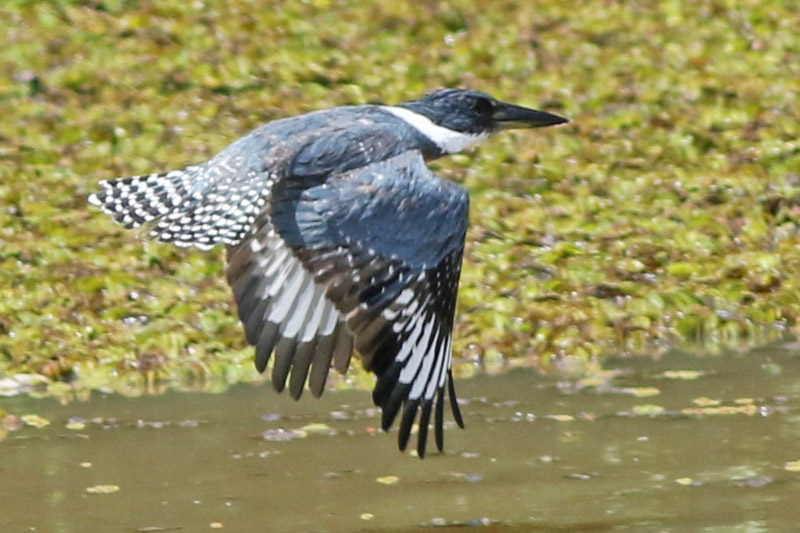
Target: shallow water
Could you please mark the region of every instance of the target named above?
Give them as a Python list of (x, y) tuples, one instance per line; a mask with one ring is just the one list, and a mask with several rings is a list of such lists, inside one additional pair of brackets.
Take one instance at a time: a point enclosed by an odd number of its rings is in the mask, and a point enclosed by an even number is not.
[[(657, 361), (643, 359), (611, 361), (604, 379), (565, 383), (524, 370), (458, 382), (468, 430), (447, 429), (444, 456), (433, 451), (424, 461), (396, 451), (395, 436), (374, 431), (379, 419), (366, 391), (326, 392), (322, 399), (296, 402), (265, 387), (241, 386), (222, 394), (179, 393), (137, 398), (95, 395), (90, 401), (61, 406), (54, 401), (25, 398), (1, 399), (0, 406), (16, 414), (35, 413), (52, 423), (45, 428), (23, 427), (0, 442), (0, 531), (90, 531), (419, 531), (436, 525), (443, 532), (468, 524), (487, 531), (759, 531), (796, 530), (800, 519), (800, 445), (800, 350), (793, 347), (719, 356), (698, 357), (674, 352)], [(116, 487), (108, 494), (91, 494), (105, 485)]]

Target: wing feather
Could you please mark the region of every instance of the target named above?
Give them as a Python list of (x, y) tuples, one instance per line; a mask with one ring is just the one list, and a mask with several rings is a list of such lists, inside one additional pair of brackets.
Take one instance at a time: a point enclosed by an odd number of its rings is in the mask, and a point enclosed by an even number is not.
[(249, 342), (256, 346), (256, 367), (263, 372), (273, 354), (272, 383), (279, 392), (287, 386), (293, 398), (299, 398), (306, 382), (315, 396), (322, 394), (331, 364), (340, 372), (346, 371), (355, 348), (362, 354), (364, 366), (378, 376), (372, 399), (383, 410), (381, 426), (388, 431), (399, 414), (398, 445), (405, 450), (417, 419), (419, 423), (417, 450), (420, 456), (425, 455), (428, 427), (432, 414), (437, 447), (443, 448), (443, 402), (448, 396), (456, 423), (463, 425), (452, 379), (452, 330), (468, 212), (468, 198), (463, 188), (432, 175), (418, 152), (410, 152), (378, 163), (321, 177), (312, 174), (275, 181), (270, 194), (270, 208), (260, 215), (252, 234), (235, 247), (229, 248), (229, 276)]
[[(436, 177), (429, 171), (419, 153), (411, 152), (365, 167), (329, 176), (324, 182), (305, 188), (277, 182), (272, 192), (274, 229), (289, 247), (346, 322), (335, 339), (333, 360), (337, 369), (344, 370), (354, 347), (362, 354), (364, 366), (378, 376), (372, 400), (383, 409), (382, 428), (389, 429), (402, 409), (398, 435), (399, 447), (405, 448), (418, 415), (425, 428), (419, 430), (417, 451), (424, 456), (428, 425), (433, 411), (437, 446), (442, 448), (444, 387), (459, 426), (464, 423), (458, 410), (450, 369), (452, 364), (452, 330), (468, 212), (468, 198), (462, 187)], [(311, 368), (312, 381), (319, 386), (322, 368)]]
[(275, 389), (282, 392), (288, 379), (291, 397), (299, 398), (307, 381), (315, 397), (322, 393), (337, 342), (342, 336), (340, 351), (346, 351), (349, 334), (339, 313), (331, 301), (325, 296), (324, 289), (305, 268), (273, 228), (267, 215), (262, 215), (257, 229), (239, 245), (228, 249), (228, 279), (237, 301), (240, 319), (244, 325), (248, 342), (256, 347), (255, 363), (258, 372), (264, 372), (273, 354), (275, 358), (272, 370), (272, 382)]

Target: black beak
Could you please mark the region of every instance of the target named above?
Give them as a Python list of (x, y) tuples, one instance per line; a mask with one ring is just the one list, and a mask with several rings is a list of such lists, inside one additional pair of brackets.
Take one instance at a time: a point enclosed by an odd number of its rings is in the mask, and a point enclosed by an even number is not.
[(498, 129), (527, 128), (536, 128), (557, 125), (568, 122), (568, 119), (542, 111), (523, 107), (512, 104), (496, 101), (492, 115), (492, 120)]

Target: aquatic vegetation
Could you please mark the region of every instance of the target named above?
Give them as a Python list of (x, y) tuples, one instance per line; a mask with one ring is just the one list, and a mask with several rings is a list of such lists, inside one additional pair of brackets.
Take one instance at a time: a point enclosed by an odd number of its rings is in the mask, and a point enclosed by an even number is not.
[(132, 394), (161, 391), (165, 386), (221, 390), (231, 383), (258, 380), (224, 281), (221, 249), (207, 253), (144, 242), (87, 207), (86, 198), (99, 180), (179, 167), (206, 159), (259, 123), (319, 108), (371, 101), (397, 102), (442, 85), (482, 88), (501, 98), (555, 111), (573, 119), (569, 127), (497, 138), (478, 152), (435, 163), (440, 174), (466, 184), (472, 195), (472, 211), (455, 338), (455, 352), (494, 369), (510, 362), (576, 373), (608, 354), (654, 353), (684, 341), (734, 346), (794, 332), (800, 312), (800, 104), (800, 15), (783, 2), (660, 2), (629, 6), (589, 0), (578, 9), (559, 1), (393, 3), (313, 1), (305, 2), (29, 1), (9, 0), (0, 9), (0, 98), (4, 114), (0, 131), (0, 379), (23, 373), (45, 376), (51, 383), (20, 384), (18, 389), (82, 395), (93, 388)]

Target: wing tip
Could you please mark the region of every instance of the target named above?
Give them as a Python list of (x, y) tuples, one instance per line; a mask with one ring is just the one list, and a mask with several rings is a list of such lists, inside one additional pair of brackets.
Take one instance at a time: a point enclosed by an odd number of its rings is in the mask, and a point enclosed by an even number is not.
[(403, 410), (403, 414), (398, 432), (398, 444), (400, 451), (405, 451), (407, 447), (410, 436), (420, 403), (420, 399), (406, 400)]
[(456, 423), (461, 429), (465, 428), (463, 417), (459, 407), (456, 395), (454, 382), (452, 373), (452, 369), (448, 369), (448, 394), (454, 419)]

